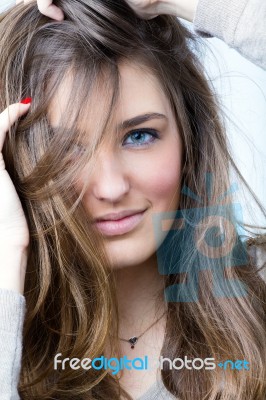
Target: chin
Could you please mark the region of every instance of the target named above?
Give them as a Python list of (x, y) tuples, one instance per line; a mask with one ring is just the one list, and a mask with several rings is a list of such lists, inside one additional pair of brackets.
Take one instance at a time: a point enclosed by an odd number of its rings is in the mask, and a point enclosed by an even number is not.
[(134, 267), (138, 265), (143, 264), (147, 261), (149, 257), (138, 257), (136, 260), (136, 257), (129, 258), (128, 256), (122, 257), (118, 257), (112, 256), (114, 257), (109, 257), (110, 259), (110, 264), (112, 269), (122, 269), (127, 268)]
[(155, 248), (149, 249), (145, 246), (144, 250), (142, 243), (142, 248), (137, 246), (132, 248), (129, 246), (121, 246), (121, 244), (117, 246), (113, 246), (114, 244), (113, 242), (112, 245), (107, 246), (106, 251), (107, 251), (107, 255), (110, 261), (111, 269), (119, 269), (132, 267), (137, 266), (143, 264), (148, 261), (155, 252)]

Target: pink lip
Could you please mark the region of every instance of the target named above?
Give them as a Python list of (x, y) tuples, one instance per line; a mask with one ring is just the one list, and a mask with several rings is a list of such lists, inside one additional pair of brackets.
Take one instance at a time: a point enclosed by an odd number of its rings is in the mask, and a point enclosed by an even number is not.
[(111, 221), (115, 220), (119, 220), (125, 217), (126, 217), (137, 214), (143, 211), (144, 210), (126, 210), (116, 213), (109, 213), (101, 217), (96, 218), (95, 217), (94, 222), (96, 222), (104, 220), (111, 220)]
[[(124, 212), (116, 214), (109, 214), (104, 217), (104, 219), (96, 219), (94, 223), (96, 227), (103, 235), (110, 236), (121, 235), (129, 232), (135, 228), (139, 223), (141, 221), (146, 210), (133, 214), (128, 213), (130, 212)], [(123, 214), (128, 214), (130, 215), (123, 216)], [(109, 219), (105, 219), (108, 217)]]

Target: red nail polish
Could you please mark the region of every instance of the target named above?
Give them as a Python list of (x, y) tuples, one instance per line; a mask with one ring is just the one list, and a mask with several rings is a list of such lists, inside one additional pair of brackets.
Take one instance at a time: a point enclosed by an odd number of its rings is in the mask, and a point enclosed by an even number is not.
[(32, 98), (28, 97), (20, 101), (20, 103), (25, 104), (30, 104), (32, 102)]

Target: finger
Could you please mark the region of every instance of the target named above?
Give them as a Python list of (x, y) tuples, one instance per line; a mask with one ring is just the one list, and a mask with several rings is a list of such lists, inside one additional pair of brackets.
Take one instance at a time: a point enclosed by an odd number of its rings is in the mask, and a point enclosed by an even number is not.
[(53, 4), (52, 5), (52, 0), (37, 0), (38, 7), (40, 12), (45, 15), (51, 18), (56, 20), (61, 21), (64, 19), (64, 15), (62, 10), (58, 7)]
[(10, 126), (12, 126), (15, 122), (29, 110), (30, 104), (25, 104), (18, 103), (11, 105), (3, 111), (0, 115), (0, 153), (2, 150), (7, 131), (9, 130)]
[(36, 2), (36, 0), (16, 0), (16, 4), (18, 4), (22, 3), (27, 4), (32, 2)]

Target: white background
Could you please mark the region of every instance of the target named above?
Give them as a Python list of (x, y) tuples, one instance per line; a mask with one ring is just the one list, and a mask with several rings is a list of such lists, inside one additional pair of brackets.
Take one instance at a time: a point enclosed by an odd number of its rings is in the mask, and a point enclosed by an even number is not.
[[(223, 106), (223, 109), (227, 117), (227, 132), (235, 162), (246, 180), (266, 209), (266, 71), (256, 66), (229, 47), (219, 39), (213, 38), (211, 39), (203, 39), (208, 42), (209, 51), (207, 50), (203, 59), (209, 75)], [(261, 220), (258, 214), (254, 202), (244, 198), (243, 193), (239, 192), (238, 198), (243, 208), (246, 222), (254, 222), (254, 217), (258, 217), (255, 222), (266, 225), (266, 221)]]

